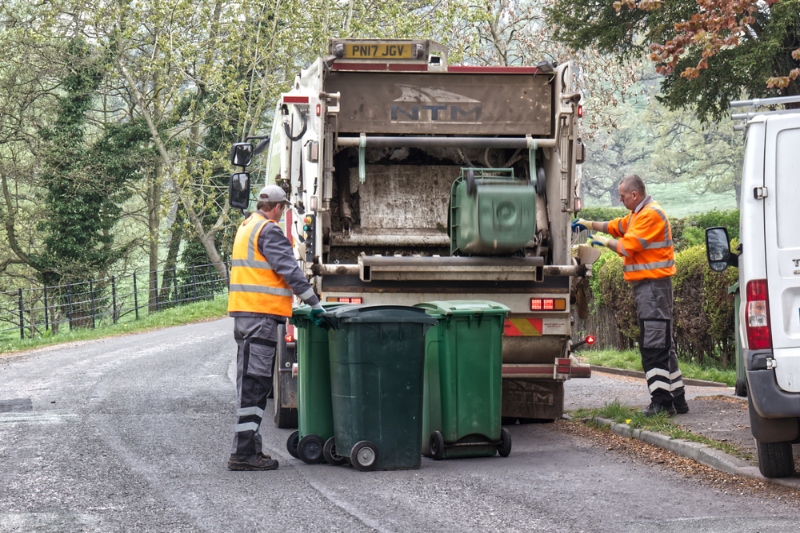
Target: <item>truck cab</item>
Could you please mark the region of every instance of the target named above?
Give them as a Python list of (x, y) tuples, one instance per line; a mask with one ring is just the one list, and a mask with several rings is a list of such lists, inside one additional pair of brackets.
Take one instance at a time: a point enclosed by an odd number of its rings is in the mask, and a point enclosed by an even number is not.
[[(746, 373), (751, 429), (757, 444), (760, 471), (766, 477), (787, 477), (794, 473), (792, 444), (800, 441), (800, 234), (797, 230), (797, 209), (800, 204), (800, 129), (800, 96), (733, 102), (730, 107), (747, 109), (745, 113), (734, 113), (733, 118), (743, 122), (736, 128), (745, 130), (745, 153), (743, 167), (740, 219), (741, 254), (732, 253), (725, 228), (709, 228), (706, 235), (708, 259), (711, 268), (720, 272), (729, 266), (738, 266), (741, 299), (737, 337), (741, 339), (741, 357)], [(769, 105), (772, 110), (760, 110)]]

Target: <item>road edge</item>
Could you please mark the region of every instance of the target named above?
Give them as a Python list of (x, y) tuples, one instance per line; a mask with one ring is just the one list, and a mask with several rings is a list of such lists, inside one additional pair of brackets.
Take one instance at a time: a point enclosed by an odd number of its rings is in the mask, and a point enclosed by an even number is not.
[[(645, 378), (645, 372), (640, 371), (595, 365), (590, 365), (592, 372), (596, 372), (634, 377)], [(685, 376), (681, 378), (685, 385), (709, 387), (719, 387), (732, 388), (731, 386), (725, 383), (702, 380), (691, 378), (686, 378)]]
[(622, 437), (633, 438), (662, 448), (683, 457), (695, 460), (707, 466), (732, 475), (747, 477), (795, 489), (800, 489), (800, 478), (765, 478), (756, 466), (752, 466), (743, 460), (704, 444), (669, 437), (655, 432), (638, 429), (633, 429), (627, 424), (617, 423), (612, 420), (600, 417), (594, 417), (586, 420), (592, 420), (599, 425), (609, 427), (612, 432)]

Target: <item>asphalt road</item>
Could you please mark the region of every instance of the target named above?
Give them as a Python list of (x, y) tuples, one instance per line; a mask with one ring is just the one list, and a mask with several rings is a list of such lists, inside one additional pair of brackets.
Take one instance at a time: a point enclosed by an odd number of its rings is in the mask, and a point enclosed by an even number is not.
[(0, 531), (457, 531), (770, 531), (793, 531), (800, 516), (794, 505), (755, 496), (730, 495), (659, 467), (640, 463), (546, 424), (510, 426), (514, 446), (510, 457), (435, 462), (424, 458), (418, 471), (360, 473), (348, 467), (310, 466), (289, 457), (284, 445), (290, 431), (265, 427), (265, 443), (270, 453), (281, 461), (281, 469), (271, 472), (228, 472), (225, 467), (232, 435), (235, 389), (231, 379), (234, 350), (231, 319), (36, 351), (20, 356), (0, 357)]

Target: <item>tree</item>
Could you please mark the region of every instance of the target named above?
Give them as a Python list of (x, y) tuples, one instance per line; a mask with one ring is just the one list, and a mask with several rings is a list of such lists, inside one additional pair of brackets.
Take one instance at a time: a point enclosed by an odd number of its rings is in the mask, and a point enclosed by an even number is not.
[[(800, 12), (798, 0), (782, 0), (760, 3), (755, 0), (676, 0), (669, 2), (648, 0), (637, 3), (628, 0), (614, 4), (584, 0), (556, 0), (548, 11), (549, 20), (556, 28), (555, 37), (566, 44), (581, 49), (590, 48), (614, 55), (622, 61), (643, 56), (652, 44), (655, 60), (665, 77), (659, 98), (669, 109), (691, 108), (700, 120), (719, 119), (727, 112), (729, 102), (743, 97), (756, 98), (800, 93), (796, 79), (796, 69), (800, 64), (796, 50), (800, 44)], [(778, 78), (787, 82), (775, 82)]]

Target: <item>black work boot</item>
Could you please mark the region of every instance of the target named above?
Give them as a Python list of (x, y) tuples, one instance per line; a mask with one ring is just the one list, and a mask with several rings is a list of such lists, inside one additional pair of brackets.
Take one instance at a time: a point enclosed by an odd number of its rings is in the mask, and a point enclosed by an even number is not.
[(234, 471), (264, 471), (277, 469), (279, 465), (278, 461), (272, 459), (268, 456), (260, 453), (248, 456), (238, 455), (231, 455), (227, 465), (228, 469)]
[(684, 394), (673, 398), (673, 405), (677, 414), (685, 414), (689, 412), (689, 407)]
[(669, 416), (673, 416), (677, 413), (675, 409), (671, 403), (667, 405), (659, 404), (651, 401), (650, 405), (646, 408), (640, 412), (646, 417), (650, 417), (655, 416), (662, 413), (666, 413), (668, 417)]

